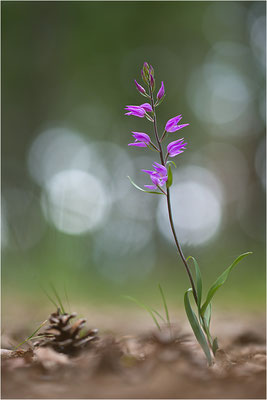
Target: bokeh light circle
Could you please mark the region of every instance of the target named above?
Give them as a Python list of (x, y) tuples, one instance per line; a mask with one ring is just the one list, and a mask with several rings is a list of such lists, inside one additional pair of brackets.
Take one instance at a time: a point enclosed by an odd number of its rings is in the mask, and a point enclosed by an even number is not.
[(54, 175), (46, 184), (45, 190), (42, 196), (42, 205), (46, 218), (51, 221), (58, 230), (70, 234), (83, 234), (99, 227), (106, 217), (109, 206), (108, 200), (103, 185), (92, 175), (86, 172), (78, 170), (66, 170)]
[[(218, 230), (222, 217), (222, 207), (219, 199), (215, 192), (208, 184), (191, 179), (187, 181), (182, 181), (171, 187), (171, 198), (173, 213), (174, 224), (177, 231), (178, 238), (182, 244), (193, 245), (201, 245), (212, 239)], [(174, 242), (170, 228), (166, 203), (166, 199), (163, 197), (159, 203), (157, 214), (157, 220), (160, 231), (169, 241)]]

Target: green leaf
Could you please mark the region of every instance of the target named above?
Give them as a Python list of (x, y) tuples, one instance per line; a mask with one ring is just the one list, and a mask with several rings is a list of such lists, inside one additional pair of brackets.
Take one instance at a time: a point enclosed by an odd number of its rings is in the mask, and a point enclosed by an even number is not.
[(238, 257), (235, 260), (217, 279), (214, 283), (209, 290), (207, 295), (206, 300), (201, 309), (201, 313), (202, 315), (206, 312), (205, 311), (212, 299), (217, 290), (223, 285), (228, 277), (228, 276), (233, 268), (245, 257), (251, 254), (252, 254), (252, 252), (248, 252), (243, 254), (242, 254)]
[(167, 161), (166, 165), (171, 164), (173, 164), (176, 169), (177, 167), (174, 161), (168, 160), (170, 161)]
[(214, 356), (215, 356), (217, 350), (219, 349), (217, 337), (213, 340), (212, 348)]
[(166, 319), (169, 325), (170, 325), (170, 321), (168, 309), (166, 299), (162, 288), (160, 284), (158, 285), (160, 292), (163, 302), (166, 316)]
[(211, 314), (211, 304), (210, 302), (206, 309), (203, 317), (204, 321), (204, 323), (208, 331), (209, 331), (210, 326)]
[(164, 193), (160, 192), (152, 191), (148, 191), (143, 189), (134, 183), (130, 177), (128, 176), (127, 176), (134, 187), (143, 192), (148, 193), (162, 195), (164, 195)]
[(171, 187), (173, 180), (171, 166), (170, 164), (168, 167), (168, 179), (166, 183), (166, 187), (168, 188)]
[(153, 313), (152, 309), (149, 307), (140, 302), (136, 299), (130, 296), (122, 296), (125, 298), (129, 300), (134, 302), (135, 303), (140, 307), (146, 310), (151, 316), (158, 329), (161, 331), (160, 325), (159, 324), (156, 318)]
[(189, 256), (186, 260), (192, 259), (194, 263), (195, 268), (196, 280), (196, 287), (198, 303), (197, 305), (198, 305), (199, 312), (200, 314), (202, 296), (202, 279), (200, 270), (197, 262), (195, 258), (191, 256)]
[(185, 292), (184, 299), (184, 303), (187, 316), (191, 326), (196, 338), (203, 350), (205, 354), (208, 361), (209, 367), (212, 363), (212, 360), (208, 344), (197, 318), (194, 312), (191, 307), (189, 299), (189, 293), (192, 292), (192, 287)]

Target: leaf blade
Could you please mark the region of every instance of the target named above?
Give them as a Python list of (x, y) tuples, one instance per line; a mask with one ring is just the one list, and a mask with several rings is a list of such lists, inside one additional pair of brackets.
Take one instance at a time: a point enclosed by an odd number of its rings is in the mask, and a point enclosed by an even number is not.
[(169, 163), (168, 168), (168, 179), (166, 183), (166, 187), (169, 188), (170, 188), (173, 182), (173, 178), (172, 173), (171, 166)]
[(199, 313), (201, 308), (202, 292), (202, 278), (201, 274), (200, 269), (197, 262), (195, 258), (191, 256), (190, 255), (187, 259), (187, 260), (192, 259), (195, 267), (196, 281), (196, 287), (198, 302), (198, 307)]
[(244, 258), (249, 255), (253, 253), (251, 252), (246, 252), (237, 257), (231, 265), (219, 276), (210, 288), (207, 295), (206, 299), (201, 309), (202, 316), (204, 314), (206, 309), (208, 305), (219, 288), (224, 284), (233, 268)]
[(191, 307), (191, 305), (189, 299), (189, 293), (192, 292), (192, 287), (185, 292), (184, 299), (184, 303), (187, 316), (190, 324), (197, 340), (204, 352), (208, 361), (209, 366), (210, 365), (212, 364), (212, 360), (208, 344), (195, 314)]
[(143, 189), (136, 184), (134, 182), (129, 176), (127, 176), (133, 186), (139, 190), (145, 193), (156, 194), (160, 195), (164, 195), (164, 193), (160, 192), (152, 191), (148, 191), (144, 189)]

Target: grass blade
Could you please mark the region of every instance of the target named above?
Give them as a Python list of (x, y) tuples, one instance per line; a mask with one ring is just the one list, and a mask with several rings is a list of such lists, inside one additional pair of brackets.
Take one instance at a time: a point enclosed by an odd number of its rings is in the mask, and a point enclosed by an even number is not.
[(31, 339), (32, 339), (37, 332), (46, 324), (47, 320), (45, 320), (45, 321), (41, 323), (41, 324), (29, 337), (14, 348), (13, 351), (15, 350)]
[(70, 313), (71, 311), (70, 304), (67, 292), (66, 285), (64, 282), (64, 291), (68, 307), (69, 311)]
[(46, 291), (42, 285), (41, 288), (42, 289), (44, 293), (51, 302), (56, 308), (57, 309), (59, 308), (58, 305), (51, 297)]
[(185, 292), (184, 299), (184, 303), (186, 312), (188, 319), (196, 338), (203, 350), (205, 354), (208, 361), (209, 366), (212, 365), (212, 360), (208, 344), (204, 334), (199, 323), (195, 314), (191, 307), (191, 305), (189, 299), (189, 293), (192, 292), (192, 287)]
[(213, 284), (209, 290), (207, 296), (206, 300), (201, 309), (202, 316), (204, 314), (207, 307), (211, 301), (213, 297), (219, 288), (224, 284), (228, 277), (232, 269), (245, 257), (251, 254), (252, 254), (252, 252), (249, 252), (242, 254), (234, 260), (234, 262), (221, 274)]
[(163, 316), (156, 310), (152, 308), (150, 308), (152, 312), (156, 314), (165, 324), (166, 322)]
[(51, 282), (50, 285), (59, 303), (61, 310), (61, 311), (64, 315), (65, 313), (64, 307), (58, 294), (53, 284)]
[(162, 288), (160, 284), (158, 285), (161, 296), (163, 301), (166, 317), (166, 319), (170, 327), (170, 321), (168, 309), (166, 299)]
[(147, 306), (143, 304), (136, 299), (130, 296), (122, 296), (125, 298), (129, 300), (134, 302), (135, 303), (140, 307), (146, 310), (151, 316), (158, 329), (161, 331), (160, 325), (159, 324), (155, 316), (154, 315), (152, 310)]

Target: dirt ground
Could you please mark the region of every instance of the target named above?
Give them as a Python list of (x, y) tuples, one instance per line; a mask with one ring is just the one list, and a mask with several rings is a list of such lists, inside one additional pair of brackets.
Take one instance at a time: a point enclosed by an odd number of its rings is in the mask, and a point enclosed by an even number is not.
[[(98, 316), (99, 338), (91, 342), (76, 355), (62, 354), (49, 347), (35, 347), (27, 345), (16, 351), (2, 351), (2, 398), (40, 399), (47, 398), (70, 398), (74, 399), (87, 398), (165, 398), (182, 399), (186, 398), (201, 399), (220, 398), (243, 399), (266, 398), (265, 388), (266, 376), (265, 318), (261, 315), (239, 315), (227, 314), (215, 316), (213, 325), (219, 340), (220, 349), (217, 354), (216, 361), (212, 367), (208, 367), (202, 351), (196, 342), (185, 319), (181, 319), (179, 326), (173, 325), (171, 331), (166, 327), (160, 332), (153, 327), (148, 316), (143, 313), (126, 317), (122, 312), (109, 310), (105, 318)], [(21, 319), (8, 330), (3, 328), (2, 349), (11, 349), (10, 343), (27, 331)], [(97, 321), (91, 312), (91, 320)], [(88, 328), (96, 328), (88, 323)], [(4, 326), (8, 321), (4, 320)]]

